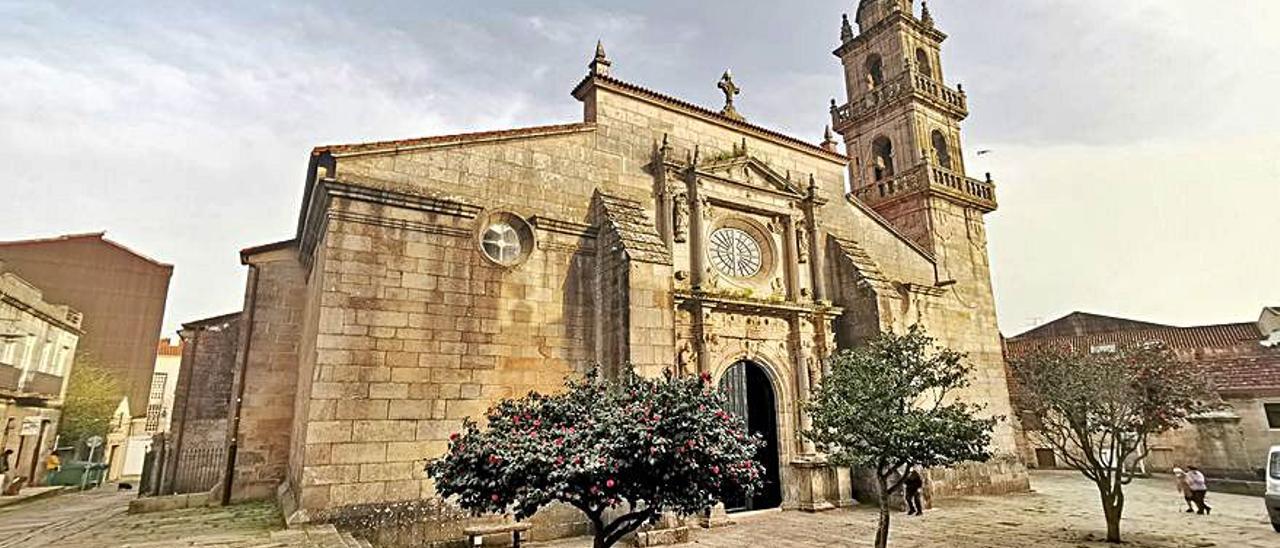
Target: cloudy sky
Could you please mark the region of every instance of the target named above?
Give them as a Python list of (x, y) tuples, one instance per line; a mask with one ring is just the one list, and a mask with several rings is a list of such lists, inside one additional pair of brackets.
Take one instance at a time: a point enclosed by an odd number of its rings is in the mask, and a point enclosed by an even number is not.
[[(55, 2), (0, 0), (0, 149), (5, 171), (0, 212), (0, 241), (106, 229), (108, 236), (175, 266), (165, 334), (182, 322), (235, 310), (241, 304), (244, 279), (238, 249), (292, 237), (309, 149), (318, 145), (580, 120), (580, 105), (567, 94), (582, 76), (596, 38), (604, 38), (617, 76), (709, 106), (718, 106), (717, 77), (730, 66), (744, 90), (738, 106), (753, 122), (816, 141), (827, 119), (828, 98), (844, 94), (835, 48), (841, 13), (854, 11), (855, 0), (764, 1), (523, 1), (283, 2), (130, 2)], [(950, 34), (943, 57), (950, 84), (963, 83), (971, 101), (965, 143), (972, 174), (992, 171), (1003, 208), (987, 218), (1002, 330), (1011, 334), (1077, 309), (1177, 324), (1252, 320), (1264, 304), (1280, 306), (1280, 110), (1274, 101), (1280, 87), (1280, 1), (1265, 0), (936, 0), (931, 6), (941, 28)]]

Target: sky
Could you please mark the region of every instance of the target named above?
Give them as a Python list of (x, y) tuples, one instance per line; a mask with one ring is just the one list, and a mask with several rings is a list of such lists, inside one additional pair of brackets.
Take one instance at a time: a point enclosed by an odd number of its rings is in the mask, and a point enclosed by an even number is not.
[[(237, 310), (242, 305), (245, 276), (238, 250), (293, 237), (309, 152), (313, 146), (579, 121), (582, 107), (568, 93), (584, 74), (597, 38), (605, 41), (616, 77), (714, 108), (723, 100), (715, 82), (728, 67), (743, 90), (736, 105), (752, 122), (816, 142), (829, 121), (828, 100), (844, 95), (840, 65), (835, 57), (841, 13), (855, 11), (855, 0), (764, 1), (599, 1), (203, 2), (56, 2), (0, 0), (0, 154), (5, 172), (0, 201), (0, 241), (105, 230), (108, 237), (174, 266), (164, 332), (170, 337), (181, 323)], [(935, 0), (929, 4), (939, 27), (949, 34), (942, 57), (949, 86), (963, 83), (971, 105), (963, 139), (970, 176), (993, 172), (1001, 208), (986, 218), (1000, 326), (1009, 335), (1077, 310), (1183, 325), (1255, 320), (1264, 305), (1280, 306), (1280, 109), (1273, 100), (1280, 87), (1280, 2), (1265, 0)]]

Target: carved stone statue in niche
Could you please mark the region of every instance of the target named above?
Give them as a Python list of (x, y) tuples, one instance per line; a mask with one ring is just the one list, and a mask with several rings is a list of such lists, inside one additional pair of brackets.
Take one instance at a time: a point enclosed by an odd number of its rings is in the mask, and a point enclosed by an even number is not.
[(797, 262), (804, 263), (808, 261), (810, 244), (808, 232), (805, 228), (799, 227), (796, 232), (797, 244)]
[(677, 355), (677, 369), (679, 373), (689, 373), (693, 371), (693, 352), (688, 343), (683, 343), (680, 348)]
[(684, 193), (679, 193), (674, 197), (673, 210), (673, 229), (674, 241), (680, 243), (686, 242), (688, 237), (688, 223), (689, 209), (687, 195)]

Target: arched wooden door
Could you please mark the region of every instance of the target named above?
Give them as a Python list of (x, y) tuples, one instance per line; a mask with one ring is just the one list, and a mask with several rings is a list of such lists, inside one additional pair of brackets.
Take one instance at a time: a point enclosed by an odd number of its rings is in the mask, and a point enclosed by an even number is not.
[(720, 380), (720, 387), (726, 394), (728, 411), (744, 418), (750, 432), (761, 436), (765, 441), (756, 458), (765, 467), (764, 488), (749, 498), (737, 495), (727, 497), (725, 501), (726, 510), (733, 512), (767, 509), (780, 506), (781, 502), (778, 431), (776, 399), (772, 384), (765, 370), (751, 361), (743, 360), (732, 365)]

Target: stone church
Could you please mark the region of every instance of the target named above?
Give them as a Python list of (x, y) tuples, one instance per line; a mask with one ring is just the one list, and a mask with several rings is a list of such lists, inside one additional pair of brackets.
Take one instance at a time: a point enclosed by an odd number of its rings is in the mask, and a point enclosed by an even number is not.
[[(984, 216), (997, 208), (993, 182), (966, 176), (959, 124), (968, 116), (964, 91), (946, 85), (939, 51), (946, 36), (912, 0), (862, 0), (852, 24), (846, 16), (834, 54), (843, 66), (848, 94), (831, 105), (832, 126), (818, 146), (756, 125), (734, 105), (740, 90), (728, 71), (721, 80), (724, 107), (710, 110), (618, 78), (601, 46), (571, 95), (583, 105), (583, 121), (568, 124), (315, 148), (294, 239), (242, 251), (249, 273), (238, 346), (229, 439), (231, 500), (279, 496), (290, 522), (333, 520), (411, 506), (436, 528), (417, 542), (460, 538), (461, 525), (437, 499), (423, 469), (425, 460), (444, 453), (449, 435), (502, 398), (558, 389), (564, 379), (599, 363), (607, 372), (630, 366), (647, 376), (671, 367), (682, 374), (710, 373), (731, 395), (735, 410), (770, 442), (761, 458), (770, 470), (770, 490), (741, 507), (822, 510), (852, 502), (850, 472), (832, 468), (798, 433), (809, 423), (801, 404), (822, 378), (825, 357), (886, 331), (921, 324), (942, 343), (967, 353), (977, 369), (967, 398), (983, 403), (991, 415), (1012, 416), (989, 272)], [(930, 474), (932, 496), (1026, 490), (1026, 473), (1016, 458), (1016, 423), (1006, 420), (996, 428), (994, 462)], [(535, 518), (535, 538), (571, 532), (573, 515), (550, 512)]]

